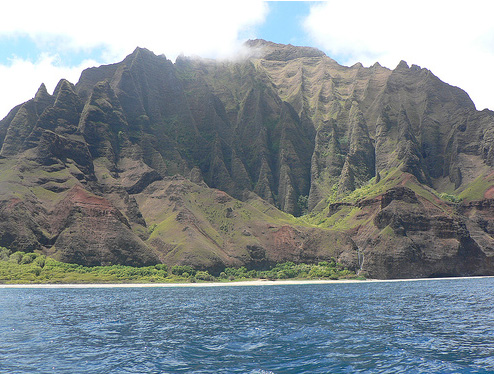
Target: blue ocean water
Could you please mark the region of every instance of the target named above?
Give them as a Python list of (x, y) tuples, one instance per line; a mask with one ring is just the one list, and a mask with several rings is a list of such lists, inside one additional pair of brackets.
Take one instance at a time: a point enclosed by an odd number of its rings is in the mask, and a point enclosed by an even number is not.
[(186, 288), (169, 288), (0, 289), (0, 373), (291, 373), (494, 373), (494, 278), (478, 278), (397, 282), (370, 282), (343, 284)]

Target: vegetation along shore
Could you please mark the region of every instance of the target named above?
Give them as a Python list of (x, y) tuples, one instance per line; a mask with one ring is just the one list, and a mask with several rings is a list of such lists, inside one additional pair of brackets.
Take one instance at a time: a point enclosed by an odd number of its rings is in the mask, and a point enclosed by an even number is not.
[(98, 266), (90, 267), (60, 262), (41, 254), (34, 253), (12, 252), (5, 248), (0, 248), (0, 284), (12, 284), (89, 283), (185, 283), (225, 282), (261, 279), (268, 280), (309, 280), (324, 279), (328, 280), (349, 279), (364, 279), (334, 261), (324, 261), (317, 264), (296, 264), (292, 262), (287, 262), (275, 265), (266, 270), (249, 270), (243, 266), (238, 268), (228, 267), (217, 274), (211, 274), (207, 271), (196, 270), (190, 266), (177, 265), (170, 267), (163, 264), (143, 267), (137, 267), (120, 265)]

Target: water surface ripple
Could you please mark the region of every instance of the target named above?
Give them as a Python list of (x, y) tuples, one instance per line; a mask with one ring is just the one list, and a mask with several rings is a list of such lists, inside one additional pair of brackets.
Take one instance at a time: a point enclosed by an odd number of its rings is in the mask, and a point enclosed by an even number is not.
[(341, 284), (187, 288), (166, 288), (0, 289), (0, 373), (327, 373), (494, 373), (494, 278), (478, 278), (399, 282)]

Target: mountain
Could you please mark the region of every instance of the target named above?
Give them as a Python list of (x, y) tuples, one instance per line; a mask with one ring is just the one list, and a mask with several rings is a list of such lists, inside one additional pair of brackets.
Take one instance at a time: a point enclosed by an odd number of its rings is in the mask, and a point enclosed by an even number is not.
[(186, 264), (216, 272), (227, 266), (263, 268), (282, 261), (315, 262), (334, 258), (348, 267), (373, 278), (392, 278), (494, 274), (494, 111), (477, 111), (466, 92), (442, 82), (428, 70), (402, 61), (393, 71), (379, 65), (343, 67), (317, 49), (254, 40), (246, 42), (246, 56), (235, 60), (219, 61), (181, 56), (174, 62), (140, 47), (121, 62), (85, 70), (75, 85), (62, 79), (51, 96), (43, 84), (32, 99), (12, 109), (0, 124), (0, 245), (16, 250), (42, 252), (59, 260), (87, 265), (116, 264), (146, 265), (155, 263)]

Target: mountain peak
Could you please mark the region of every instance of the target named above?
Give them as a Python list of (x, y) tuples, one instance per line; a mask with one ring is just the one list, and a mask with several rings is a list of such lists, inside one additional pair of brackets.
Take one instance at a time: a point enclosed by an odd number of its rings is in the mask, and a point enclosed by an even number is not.
[(396, 69), (409, 69), (409, 66), (406, 61), (402, 60), (401, 60), (397, 66)]
[(146, 48), (137, 46), (134, 50), (132, 54), (133, 55), (141, 54), (145, 54), (155, 56), (154, 52)]
[(157, 55), (149, 49), (137, 46), (131, 54), (126, 57), (124, 61), (129, 60), (135, 60), (136, 58), (151, 59), (161, 58), (166, 59), (166, 58), (165, 54)]
[(257, 39), (253, 40), (248, 40), (245, 44), (248, 48), (260, 50), (261, 57), (267, 60), (286, 61), (304, 57), (308, 58), (313, 57), (322, 57), (326, 56), (324, 52), (312, 47), (305, 47), (281, 44), (279, 44), (261, 39)]
[(53, 96), (57, 98), (60, 94), (62, 92), (69, 92), (74, 93), (74, 85), (70, 82), (67, 80), (62, 78), (58, 83), (54, 91)]
[(34, 97), (35, 101), (38, 101), (50, 96), (44, 83), (42, 83), (38, 89)]

